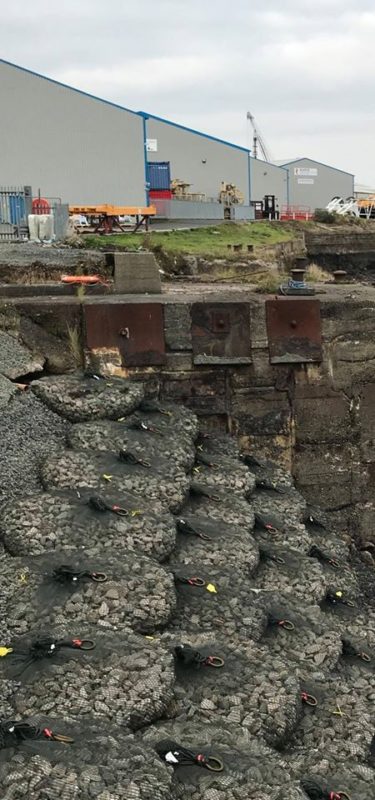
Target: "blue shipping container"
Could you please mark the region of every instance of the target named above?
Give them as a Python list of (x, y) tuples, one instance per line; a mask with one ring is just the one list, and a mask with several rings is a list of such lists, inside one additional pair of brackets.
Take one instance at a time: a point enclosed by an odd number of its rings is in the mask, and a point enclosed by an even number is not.
[(170, 162), (148, 162), (148, 181), (150, 190), (170, 190)]

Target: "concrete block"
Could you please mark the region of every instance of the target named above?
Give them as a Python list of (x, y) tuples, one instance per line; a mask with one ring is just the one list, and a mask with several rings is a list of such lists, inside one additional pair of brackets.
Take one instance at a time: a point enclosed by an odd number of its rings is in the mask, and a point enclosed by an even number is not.
[(241, 433), (259, 436), (289, 435), (291, 424), (291, 410), (285, 393), (280, 393), (271, 388), (269, 389), (251, 389), (237, 390), (231, 401), (231, 416), (239, 421)]
[(140, 253), (115, 253), (115, 259), (114, 282), (116, 292), (122, 294), (140, 294), (144, 293), (155, 294), (161, 294), (161, 282), (159, 270), (155, 257), (152, 253), (138, 252)]
[(167, 303), (164, 308), (165, 339), (167, 348), (174, 351), (186, 350), (192, 350), (191, 323), (190, 306), (186, 304), (177, 304)]

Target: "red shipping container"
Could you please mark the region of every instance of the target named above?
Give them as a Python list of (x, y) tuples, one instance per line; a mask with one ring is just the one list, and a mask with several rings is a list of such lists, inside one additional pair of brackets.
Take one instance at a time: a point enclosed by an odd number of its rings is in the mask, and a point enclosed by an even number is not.
[(149, 193), (150, 200), (157, 199), (171, 199), (172, 197), (172, 192), (169, 190), (150, 190)]

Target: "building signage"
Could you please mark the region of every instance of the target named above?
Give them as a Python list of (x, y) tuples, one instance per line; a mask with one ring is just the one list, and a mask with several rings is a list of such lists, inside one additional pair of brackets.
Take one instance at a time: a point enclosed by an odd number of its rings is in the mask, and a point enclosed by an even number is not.
[(294, 174), (295, 176), (304, 177), (315, 177), (319, 174), (317, 168), (294, 168)]
[(146, 139), (146, 148), (147, 152), (157, 152), (158, 150), (158, 143), (157, 139)]
[(309, 185), (313, 185), (315, 181), (314, 180), (313, 178), (298, 178), (297, 180), (298, 184)]

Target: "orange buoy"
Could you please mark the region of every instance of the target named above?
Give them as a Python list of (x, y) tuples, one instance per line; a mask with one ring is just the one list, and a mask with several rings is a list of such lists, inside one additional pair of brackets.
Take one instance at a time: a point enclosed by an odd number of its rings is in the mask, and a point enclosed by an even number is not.
[(73, 285), (77, 284), (88, 285), (94, 285), (100, 283), (104, 283), (100, 276), (96, 275), (92, 275), (86, 276), (85, 275), (79, 276), (75, 276), (65, 275), (61, 277), (61, 281), (64, 283)]

